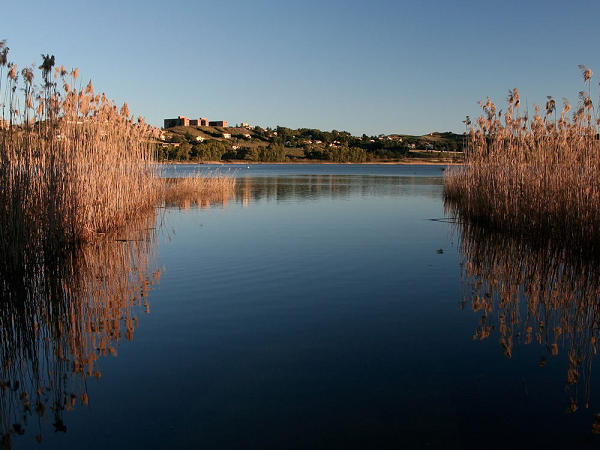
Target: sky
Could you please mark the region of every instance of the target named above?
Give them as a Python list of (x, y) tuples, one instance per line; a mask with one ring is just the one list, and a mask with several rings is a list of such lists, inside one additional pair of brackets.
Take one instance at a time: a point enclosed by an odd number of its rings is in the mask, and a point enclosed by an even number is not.
[[(354, 136), (388, 134), (424, 135), (433, 132), (464, 132), (466, 115), (473, 120), (483, 113), (477, 102), (489, 96), (499, 109), (505, 108), (508, 90), (517, 86), (524, 106), (533, 112), (533, 104), (544, 105), (549, 94), (561, 105), (563, 96), (576, 106), (579, 91), (586, 89), (578, 64), (586, 65), (600, 76), (600, 51), (597, 26), (600, 19), (600, 1), (592, 0), (451, 1), (447, 0), (297, 0), (203, 0), (155, 1), (106, 0), (98, 1), (33, 0), (5, 2), (2, 8), (3, 22), (0, 35), (10, 49), (8, 59), (21, 68), (42, 62), (41, 54), (55, 55), (56, 64), (78, 69), (83, 87), (91, 79), (96, 92), (103, 92), (119, 106), (127, 102), (132, 115), (144, 117), (151, 124), (162, 128), (164, 119), (180, 116), (228, 121), (231, 126), (245, 122), (263, 127), (316, 128), (326, 131), (348, 131)], [(593, 76), (592, 98), (596, 107), (599, 77)]]

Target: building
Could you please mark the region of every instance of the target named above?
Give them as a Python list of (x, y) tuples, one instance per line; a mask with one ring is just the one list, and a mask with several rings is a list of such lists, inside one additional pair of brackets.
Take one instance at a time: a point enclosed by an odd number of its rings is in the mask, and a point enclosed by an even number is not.
[(197, 119), (192, 119), (189, 121), (189, 125), (192, 126), (208, 126), (208, 119), (204, 118), (201, 118)]
[(164, 127), (165, 129), (178, 126), (200, 126), (204, 127), (208, 126), (219, 127), (228, 127), (228, 121), (213, 121), (209, 122), (207, 118), (189, 119), (184, 116), (179, 116), (175, 119), (164, 119)]
[(178, 116), (178, 118), (174, 119), (164, 119), (164, 127), (165, 129), (177, 126), (189, 126), (190, 122), (188, 118), (184, 116)]

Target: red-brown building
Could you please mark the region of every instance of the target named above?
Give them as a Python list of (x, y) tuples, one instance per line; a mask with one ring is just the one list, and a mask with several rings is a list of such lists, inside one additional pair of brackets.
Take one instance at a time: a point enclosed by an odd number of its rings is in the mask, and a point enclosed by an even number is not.
[(191, 126), (208, 126), (208, 119), (204, 118), (200, 118), (198, 119), (190, 119), (189, 124)]
[(177, 126), (188, 126), (190, 125), (190, 121), (187, 117), (183, 116), (178, 116), (178, 118), (174, 119), (164, 119), (164, 127), (165, 129)]
[(177, 126), (201, 126), (228, 127), (228, 121), (213, 121), (209, 122), (207, 118), (189, 119), (184, 116), (179, 116), (175, 119), (164, 119), (164, 127), (165, 129)]

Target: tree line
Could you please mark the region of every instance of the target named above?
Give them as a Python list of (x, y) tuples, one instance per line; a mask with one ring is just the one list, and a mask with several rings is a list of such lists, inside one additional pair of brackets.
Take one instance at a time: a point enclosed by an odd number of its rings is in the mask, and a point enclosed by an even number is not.
[[(250, 136), (233, 134), (234, 140), (221, 140), (213, 138), (221, 135), (202, 129), (203, 133), (213, 137), (200, 142), (188, 130), (183, 134), (172, 134), (171, 145), (159, 143), (156, 149), (156, 156), (159, 161), (185, 161), (200, 162), (207, 161), (240, 160), (255, 162), (281, 162), (299, 160), (360, 163), (369, 161), (398, 160), (408, 158), (410, 150), (414, 148), (424, 148), (424, 138), (409, 136), (370, 136), (356, 137), (347, 132), (334, 130), (330, 132), (306, 128), (295, 129), (279, 126), (274, 129), (257, 127), (250, 131)], [(436, 151), (462, 151), (462, 136), (446, 133), (428, 142), (428, 149)]]

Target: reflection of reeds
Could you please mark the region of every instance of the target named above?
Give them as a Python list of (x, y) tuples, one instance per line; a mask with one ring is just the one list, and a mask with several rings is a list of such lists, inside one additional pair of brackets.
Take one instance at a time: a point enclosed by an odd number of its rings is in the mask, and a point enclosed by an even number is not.
[(0, 433), (4, 448), (9, 448), (13, 436), (27, 432), (36, 433), (36, 439), (41, 440), (41, 424), (31, 416), (50, 417), (56, 431), (66, 431), (62, 413), (80, 404), (87, 405), (88, 399), (85, 387), (86, 377), (101, 377), (97, 363), (99, 356), (116, 355), (119, 342), (123, 337), (131, 341), (137, 323), (136, 309), (143, 307), (148, 310), (147, 298), (148, 292), (160, 277), (162, 271), (153, 269), (154, 262), (153, 255), (156, 239), (153, 229), (156, 217), (152, 212), (137, 220), (130, 231), (121, 231), (119, 235), (97, 240), (80, 251), (64, 257), (44, 261), (32, 268), (25, 278), (3, 282), (0, 300), (0, 353), (2, 364), (0, 368)]
[[(7, 60), (8, 46), (0, 40), (0, 298), (0, 435), (2, 448), (9, 448), (13, 436), (25, 433), (30, 415), (53, 416), (55, 431), (65, 431), (63, 411), (70, 409), (79, 401), (88, 404), (83, 382), (88, 376), (101, 377), (96, 362), (101, 355), (114, 354), (122, 335), (131, 340), (137, 321), (132, 307), (142, 304), (148, 310), (146, 297), (151, 286), (160, 276), (160, 271), (150, 272), (151, 253), (154, 242), (155, 207), (165, 202), (165, 196), (208, 196), (232, 187), (233, 177), (219, 185), (216, 178), (206, 182), (201, 179), (183, 182), (177, 190), (160, 178), (153, 160), (152, 137), (156, 131), (140, 118), (133, 120), (126, 104), (118, 108), (102, 94), (95, 94), (91, 81), (82, 88), (77, 68), (69, 73), (62, 67), (55, 68), (54, 56), (42, 55), (41, 86), (34, 85), (34, 67), (21, 70)], [(132, 226), (138, 232), (127, 233), (124, 226)], [(4, 67), (7, 71), (6, 81), (2, 80)]]
[(530, 344), (536, 342), (544, 348), (544, 355), (540, 361), (540, 366), (545, 365), (547, 359), (564, 351), (567, 357), (566, 384), (571, 396), (567, 406), (568, 412), (577, 409), (580, 393), (576, 387), (584, 384), (583, 397), (587, 408), (589, 396), (592, 360), (597, 351), (600, 326), (600, 307), (597, 301), (600, 296), (600, 273), (597, 269), (599, 261), (582, 259), (549, 244), (533, 246), (502, 233), (491, 233), (472, 222), (464, 221), (459, 224), (461, 236), (461, 250), (463, 261), (463, 278), (468, 288), (470, 305), (473, 311), (482, 315), (473, 339), (485, 339), (496, 333), (503, 353), (511, 358), (515, 342)]
[[(445, 199), (462, 217), (474, 220), (491, 227), (521, 234), (552, 236), (555, 240), (559, 239), (571, 246), (584, 247), (588, 250), (600, 251), (600, 142), (597, 138), (598, 124), (588, 90), (579, 93), (579, 104), (570, 118), (570, 104), (563, 98), (563, 109), (557, 116), (556, 101), (549, 96), (543, 109), (535, 105), (533, 119), (522, 113), (518, 90), (509, 90), (508, 107), (503, 115), (489, 99), (481, 104), (484, 114), (471, 129), (465, 165), (445, 171)], [(584, 82), (590, 84), (591, 71), (581, 65)]]

